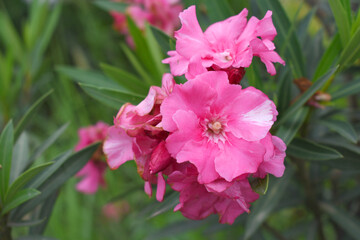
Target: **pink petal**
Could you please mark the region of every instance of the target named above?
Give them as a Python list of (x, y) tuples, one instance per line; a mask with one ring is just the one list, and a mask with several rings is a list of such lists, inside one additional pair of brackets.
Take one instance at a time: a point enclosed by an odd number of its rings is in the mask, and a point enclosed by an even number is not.
[(149, 181), (145, 181), (144, 186), (144, 190), (146, 194), (150, 197), (152, 196), (152, 189), (151, 185)]
[(157, 187), (156, 198), (159, 202), (163, 201), (164, 196), (165, 194), (166, 186), (165, 181), (163, 177), (161, 171), (158, 175), (157, 182)]
[(275, 27), (273, 24), (272, 17), (272, 11), (267, 11), (267, 12), (263, 19), (259, 21), (257, 28), (257, 35), (261, 37), (263, 39), (267, 39), (271, 41), (274, 40), (274, 39), (277, 34)]
[(108, 137), (105, 141), (103, 146), (103, 150), (107, 158), (107, 163), (111, 169), (117, 169), (121, 165), (127, 161), (134, 159), (134, 153), (132, 147), (133, 138), (129, 137), (122, 128), (118, 128), (114, 126), (109, 128)]
[(166, 147), (165, 146), (165, 141), (161, 141), (158, 145), (153, 151), (151, 155), (150, 163), (149, 164), (150, 172), (151, 174), (155, 174), (163, 170), (167, 167), (168, 167), (171, 162), (171, 157)]

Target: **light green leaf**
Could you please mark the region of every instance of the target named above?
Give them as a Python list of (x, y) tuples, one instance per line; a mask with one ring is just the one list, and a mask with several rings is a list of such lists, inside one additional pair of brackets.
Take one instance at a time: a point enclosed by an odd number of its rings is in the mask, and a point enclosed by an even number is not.
[(357, 29), (357, 30), (351, 38), (347, 45), (345, 47), (340, 56), (339, 63), (341, 66), (343, 68), (352, 64), (360, 57), (360, 43), (359, 45), (360, 39), (360, 28)]
[(348, 234), (354, 238), (354, 239), (358, 239), (360, 235), (360, 224), (357, 219), (356, 219), (350, 215), (350, 214), (343, 210), (336, 208), (336, 207), (329, 203), (321, 203), (320, 206), (323, 211), (329, 215), (332, 220)]
[(4, 12), (0, 12), (0, 27), (1, 25), (0, 32), (0, 39), (2, 39), (6, 46), (6, 50), (13, 52), (17, 59), (17, 60), (21, 61), (23, 58), (24, 49), (23, 48), (23, 44), (17, 32), (8, 15), (7, 16)]
[(304, 105), (316, 92), (317, 91), (327, 82), (329, 78), (333, 75), (337, 68), (334, 68), (330, 70), (325, 74), (318, 80), (305, 92), (293, 103), (293, 105), (288, 108), (286, 112), (282, 115), (280, 119), (276, 124), (276, 126), (277, 126), (283, 123), (289, 118), (294, 115), (296, 111)]
[(285, 191), (288, 185), (293, 174), (293, 168), (288, 167), (285, 172), (284, 176), (282, 178), (276, 179), (272, 182), (266, 195), (261, 197), (257, 200), (256, 205), (252, 208), (245, 225), (244, 239), (249, 239), (258, 229), (266, 219), (269, 215), (277, 206)]
[(24, 189), (20, 191), (17, 192), (9, 202), (5, 204), (3, 209), (1, 213), (3, 215), (7, 213), (13, 209), (17, 207), (23, 203), (39, 195), (41, 193), (35, 189), (30, 188), (28, 189)]
[(10, 177), (10, 183), (12, 183), (19, 175), (21, 171), (20, 170), (25, 164), (26, 166), (26, 161), (29, 157), (30, 153), (29, 146), (30, 142), (29, 141), (29, 137), (27, 133), (23, 132), (20, 136), (15, 144), (13, 149), (12, 164), (11, 172)]
[(329, 119), (327, 120), (321, 120), (321, 123), (325, 125), (334, 131), (338, 133), (353, 143), (357, 143), (358, 141), (358, 134), (349, 122), (337, 120)]
[(128, 4), (126, 3), (112, 1), (102, 0), (98, 0), (93, 2), (96, 5), (106, 11), (114, 11), (121, 12), (121, 13), (125, 12), (125, 11), (128, 6)]
[(342, 4), (339, 0), (328, 0), (332, 11), (334, 15), (339, 34), (340, 34), (341, 41), (343, 46), (346, 46), (350, 39), (350, 23), (348, 19), (347, 13)]
[(313, 142), (309, 140), (299, 138), (295, 138), (287, 148), (287, 154), (288, 154), (294, 157), (305, 160), (324, 161), (334, 159), (342, 158), (344, 156), (337, 151), (329, 147), (324, 146), (320, 144)]
[(46, 168), (50, 165), (54, 163), (52, 162), (47, 162), (49, 163), (42, 164), (27, 170), (16, 179), (10, 186), (6, 194), (5, 200), (5, 204), (7, 204), (9, 202), (13, 201), (13, 198), (17, 195), (18, 191), (22, 189), (25, 185), (29, 183), (29, 181)]
[(161, 30), (154, 26), (150, 25), (150, 28), (157, 42), (160, 46), (160, 48), (165, 56), (167, 56), (167, 52), (173, 49), (171, 47), (175, 45), (175, 39), (165, 33)]
[(20, 120), (16, 126), (14, 136), (15, 142), (26, 126), (30, 121), (30, 120), (36, 112), (39, 107), (47, 98), (53, 91), (52, 89), (46, 93), (42, 96), (34, 103)]
[(132, 92), (142, 95), (146, 95), (148, 91), (150, 86), (147, 83), (140, 80), (134, 75), (124, 70), (105, 64), (101, 64), (101, 67), (107, 76), (115, 81), (120, 85), (126, 89)]
[(5, 203), (5, 195), (7, 191), (9, 184), (11, 168), (12, 159), (12, 155), (14, 139), (14, 132), (13, 125), (12, 121), (9, 121), (3, 130), (0, 137), (0, 205)]

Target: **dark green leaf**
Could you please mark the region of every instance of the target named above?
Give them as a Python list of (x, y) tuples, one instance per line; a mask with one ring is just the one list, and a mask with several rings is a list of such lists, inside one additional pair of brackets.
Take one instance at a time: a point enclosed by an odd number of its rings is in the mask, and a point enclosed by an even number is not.
[[(99, 148), (99, 143), (96, 143), (71, 155), (68, 159), (59, 166), (57, 165), (57, 169), (49, 169), (52, 173), (48, 178), (44, 179), (44, 175), (40, 174), (37, 178), (34, 179), (34, 183), (30, 184), (29, 187), (34, 187), (38, 189), (42, 194), (20, 206), (14, 214), (13, 219), (18, 220), (27, 213), (31, 211), (45, 200), (62, 186), (67, 180), (78, 172), (89, 160), (95, 151)], [(39, 184), (41, 185), (37, 187), (35, 183)], [(44, 173), (47, 174), (48, 170)], [(57, 163), (55, 162), (53, 166)], [(41, 181), (38, 179), (40, 177)]]
[(163, 202), (156, 202), (152, 204), (147, 207), (140, 213), (141, 217), (143, 216), (148, 218), (149, 219), (159, 215), (172, 209), (179, 203), (179, 194), (176, 192), (174, 192), (170, 194), (171, 195), (165, 197)]
[(124, 91), (117, 90), (109, 88), (99, 87), (94, 86), (90, 85), (80, 84), (80, 85), (84, 90), (87, 93), (94, 98), (109, 106), (114, 108), (118, 110), (125, 103), (129, 102), (135, 104), (137, 104), (142, 101), (145, 97), (137, 94)]
[(265, 178), (261, 179), (262, 178), (256, 178), (250, 181), (250, 183), (252, 190), (259, 194), (264, 195), (265, 195), (268, 189), (269, 183), (269, 175), (267, 174)]
[(125, 12), (125, 11), (128, 6), (128, 4), (126, 3), (112, 1), (102, 0), (98, 0), (93, 2), (96, 5), (106, 11), (114, 11), (121, 12), (121, 13)]
[(19, 176), (10, 186), (6, 194), (5, 201), (6, 204), (14, 199), (12, 198), (15, 197), (18, 191), (22, 189), (25, 185), (29, 183), (29, 181), (46, 168), (50, 165), (54, 163), (53, 162), (49, 162), (49, 163), (42, 164), (33, 168), (29, 169)]
[(16, 192), (16, 193), (11, 200), (5, 204), (1, 214), (3, 215), (7, 213), (13, 209), (17, 207), (23, 203), (39, 195), (41, 193), (35, 189), (30, 188), (28, 189), (24, 189), (20, 191)]
[(360, 39), (360, 28), (357, 29), (357, 30), (351, 38), (347, 45), (344, 48), (340, 56), (339, 63), (341, 66), (341, 68), (343, 68), (352, 64), (360, 57), (360, 43), (359, 45)]
[(307, 160), (321, 161), (341, 158), (343, 157), (339, 152), (329, 147), (324, 146), (320, 144), (313, 142), (309, 140), (299, 138), (295, 138), (288, 147), (286, 152), (290, 155), (297, 158)]
[(261, 197), (257, 200), (256, 204), (252, 209), (250, 213), (246, 222), (245, 228), (244, 239), (249, 239), (258, 229), (277, 205), (282, 197), (290, 181), (293, 171), (289, 166), (285, 172), (284, 176), (279, 179), (275, 179), (270, 186), (267, 194)]
[(207, 8), (207, 13), (212, 23), (213, 22), (221, 21), (233, 15), (234, 15), (234, 13), (229, 4), (227, 1), (209, 0), (208, 0), (204, 2), (206, 4)]
[(301, 108), (292, 116), (286, 122), (282, 124), (276, 133), (276, 135), (284, 141), (286, 145), (290, 144), (293, 139), (304, 122), (308, 113), (309, 109), (308, 107), (304, 107), (302, 108)]
[(350, 214), (343, 210), (336, 208), (336, 207), (329, 203), (321, 203), (320, 206), (323, 211), (329, 215), (332, 220), (348, 234), (354, 238), (354, 239), (358, 239), (360, 235), (360, 225), (357, 219), (351, 216)]
[(350, 141), (354, 143), (357, 143), (358, 141), (358, 135), (355, 130), (349, 122), (337, 120), (329, 119), (327, 120), (322, 120), (321, 123), (325, 125), (334, 131), (338, 133)]
[(150, 26), (150, 28), (162, 51), (165, 56), (167, 56), (167, 52), (171, 50), (172, 50), (172, 45), (175, 45), (175, 39), (171, 37), (165, 33), (161, 30), (153, 26)]
[(140, 95), (146, 95), (149, 89), (149, 85), (146, 83), (138, 79), (137, 77), (130, 73), (124, 70), (105, 64), (101, 64), (101, 67), (107, 76), (115, 81), (120, 85), (126, 89), (132, 92), (136, 93)]
[(44, 221), (44, 219), (41, 219), (37, 220), (32, 220), (26, 221), (12, 222), (8, 222), (8, 224), (6, 224), (10, 227), (27, 227), (39, 224)]
[(12, 156), (13, 147), (14, 139), (14, 132), (13, 125), (12, 121), (9, 121), (3, 130), (0, 137), (0, 205), (4, 203), (5, 199), (5, 197), (9, 184), (11, 170)]
[(360, 78), (359, 78), (352, 81), (341, 88), (337, 90), (333, 93), (331, 95), (332, 100), (337, 100), (337, 99), (345, 97), (351, 95), (360, 93)]
[(329, 78), (333, 75), (337, 68), (334, 68), (330, 70), (318, 80), (305, 92), (294, 102), (292, 106), (290, 106), (287, 110), (282, 116), (280, 120), (276, 123), (277, 126), (283, 123), (289, 118), (294, 115), (296, 111), (304, 105), (316, 92), (317, 91), (327, 82)]
[(32, 117), (36, 112), (39, 107), (47, 98), (53, 91), (54, 90), (50, 90), (37, 100), (29, 109), (21, 119), (16, 126), (14, 136), (15, 142), (24, 129), (26, 125), (27, 124), (31, 121), (30, 120)]

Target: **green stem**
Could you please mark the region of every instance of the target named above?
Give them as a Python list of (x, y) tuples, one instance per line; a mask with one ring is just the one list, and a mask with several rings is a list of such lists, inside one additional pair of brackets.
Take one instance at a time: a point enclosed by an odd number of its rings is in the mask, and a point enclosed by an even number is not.
[(8, 215), (5, 215), (0, 217), (0, 239), (3, 240), (12, 240), (11, 233), (11, 228), (7, 226), (7, 223)]

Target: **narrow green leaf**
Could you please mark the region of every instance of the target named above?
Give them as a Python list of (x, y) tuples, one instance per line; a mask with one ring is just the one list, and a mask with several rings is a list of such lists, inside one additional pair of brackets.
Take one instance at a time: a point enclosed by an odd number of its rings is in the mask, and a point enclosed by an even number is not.
[(278, 204), (284, 193), (288, 185), (293, 174), (293, 168), (288, 167), (285, 172), (284, 176), (279, 179), (275, 179), (270, 186), (268, 191), (266, 195), (261, 197), (257, 200), (256, 204), (252, 209), (250, 213), (246, 222), (245, 227), (244, 239), (249, 239), (258, 229)]
[(150, 25), (150, 28), (157, 42), (160, 46), (160, 48), (165, 56), (167, 56), (167, 52), (173, 49), (171, 47), (175, 45), (175, 39), (165, 33), (161, 30), (154, 26)]
[(7, 213), (13, 209), (17, 207), (23, 203), (39, 195), (41, 193), (35, 189), (30, 188), (28, 189), (24, 189), (20, 191), (17, 192), (14, 196), (9, 202), (5, 204), (1, 214), (3, 215)]
[(207, 13), (212, 23), (213, 22), (221, 21), (235, 14), (234, 12), (227, 1), (209, 0), (208, 0), (204, 2), (207, 8)]
[(152, 204), (147, 207), (140, 213), (140, 217), (147, 217), (145, 218), (150, 219), (152, 218), (159, 215), (172, 209), (179, 203), (179, 196), (177, 192), (173, 192), (168, 196), (165, 197), (163, 202), (159, 203), (160, 202), (156, 202)]
[(21, 237), (16, 240), (59, 240), (57, 239), (52, 237), (48, 237), (36, 235), (30, 235), (32, 236)]
[(282, 124), (276, 133), (276, 135), (284, 141), (286, 145), (290, 144), (293, 139), (304, 122), (308, 113), (309, 109), (308, 107), (304, 107), (302, 108), (301, 108), (292, 116), (287, 121)]
[(128, 47), (127, 45), (123, 44), (121, 44), (121, 46), (125, 54), (135, 69), (140, 75), (148, 84), (148, 85), (152, 85), (152, 80), (148, 73), (147, 72), (134, 54)]
[(20, 170), (25, 164), (26, 166), (26, 161), (29, 157), (30, 153), (30, 144), (28, 134), (24, 131), (20, 136), (15, 144), (13, 149), (12, 164), (11, 172), (10, 177), (10, 183), (12, 183), (19, 175), (21, 171)]
[(343, 46), (346, 46), (350, 39), (350, 23), (348, 19), (347, 13), (342, 4), (339, 0), (328, 0), (330, 6), (333, 13), (340, 36), (341, 40)]
[(15, 130), (14, 139), (17, 140), (17, 139), (20, 135), (26, 126), (30, 121), (30, 120), (36, 112), (39, 107), (47, 98), (53, 91), (52, 89), (46, 93), (39, 98), (27, 111), (25, 114), (20, 120), (16, 126)]
[[(272, 10), (274, 23), (276, 27), (278, 34), (277, 39), (279, 43), (278, 46), (286, 45), (287, 64), (291, 65), (294, 69), (293, 73), (294, 77), (300, 77), (305, 76), (304, 62), (304, 58), (302, 52), (298, 39), (295, 32), (292, 32), (291, 36), (287, 37), (291, 27), (291, 23), (286, 14), (282, 6), (278, 0), (257, 0), (257, 5), (261, 10), (264, 15), (268, 10)], [(289, 43), (285, 43), (287, 38), (288, 38)]]
[(300, 108), (321, 88), (334, 73), (335, 72), (337, 68), (332, 68), (334, 69), (331, 69), (318, 80), (305, 92), (301, 95), (293, 105), (288, 108), (286, 112), (282, 115), (281, 119), (276, 123), (277, 126), (284, 122), (294, 114)]
[(356, 94), (360, 93), (360, 78), (358, 78), (345, 85), (333, 93), (331, 93), (331, 97), (333, 101), (338, 99), (341, 98), (355, 94)]
[(299, 138), (295, 138), (288, 147), (286, 152), (290, 155), (300, 159), (308, 160), (321, 161), (341, 158), (343, 157), (339, 152), (329, 147), (324, 146), (320, 144), (313, 142), (309, 140)]
[(350, 214), (343, 210), (337, 208), (331, 204), (329, 203), (321, 203), (320, 205), (321, 209), (329, 215), (332, 220), (348, 234), (354, 238), (354, 239), (358, 239), (360, 235), (360, 224), (357, 219), (356, 219), (350, 215)]
[(47, 162), (49, 163), (42, 164), (35, 167), (29, 169), (19, 176), (10, 186), (6, 194), (5, 200), (5, 204), (6, 204), (11, 201), (13, 201), (13, 199), (16, 195), (18, 191), (22, 189), (25, 185), (29, 183), (29, 181), (46, 168), (50, 165), (54, 163), (52, 162)]
[(80, 85), (84, 90), (87, 93), (94, 98), (111, 107), (118, 109), (125, 103), (129, 102), (135, 104), (137, 104), (142, 101), (145, 97), (146, 96), (138, 95), (134, 93), (133, 93), (122, 91), (106, 88), (97, 87), (90, 85), (80, 84)]
[(331, 129), (347, 139), (353, 143), (357, 143), (358, 141), (358, 134), (349, 122), (337, 120), (329, 119), (327, 120), (321, 120), (321, 123), (325, 125)]
[(44, 182), (44, 175), (37, 176), (43, 180), (39, 181), (36, 177), (33, 181), (38, 184), (41, 183), (38, 187), (33, 183), (28, 186), (30, 187), (34, 187), (38, 189), (42, 194), (20, 206), (19, 208), (13, 215), (14, 220), (18, 220), (27, 213), (31, 211), (45, 200), (62, 186), (68, 179), (76, 174), (89, 160), (93, 154), (99, 147), (99, 143), (97, 143), (92, 145), (73, 154), (68, 158), (60, 166), (56, 165), (57, 169), (53, 171), (55, 169), (50, 169), (52, 173)]
[(128, 6), (128, 4), (126, 3), (112, 1), (102, 0), (98, 0), (93, 2), (96, 5), (106, 11), (114, 11), (121, 12), (121, 13), (125, 12), (125, 11)]
[(24, 50), (23, 48), (23, 44), (11, 20), (8, 15), (7, 16), (4, 12), (0, 12), (0, 27), (1, 25), (0, 32), (0, 39), (2, 39), (5, 44), (7, 49), (12, 52), (13, 52), (17, 59), (17, 60), (21, 61), (23, 57)]
[(252, 190), (261, 195), (265, 195), (268, 189), (269, 183), (269, 175), (267, 174), (265, 178), (261, 179), (262, 178), (257, 178), (250, 181), (250, 183)]
[(351, 38), (347, 45), (345, 47), (340, 56), (339, 63), (342, 67), (343, 68), (352, 64), (360, 57), (360, 43), (359, 45), (360, 39), (360, 28), (357, 29), (357, 30)]
[(7, 191), (9, 184), (11, 168), (12, 155), (14, 139), (14, 132), (13, 125), (12, 121), (9, 121), (3, 130), (0, 137), (0, 192), (0, 204), (5, 202), (5, 195)]
[[(279, 113), (279, 115), (283, 114), (290, 104), (292, 99), (292, 87), (293, 83), (292, 80), (293, 78), (291, 73), (290, 68), (286, 68), (285, 71), (281, 71), (279, 77), (278, 76), (278, 81), (276, 85), (277, 87), (277, 94), (278, 98), (277, 109)], [(281, 118), (280, 115), (279, 118)]]
[(329, 70), (339, 56), (343, 48), (342, 47), (340, 38), (339, 34), (336, 34), (333, 38), (330, 44), (325, 52), (322, 57), (318, 65), (314, 74), (313, 79), (314, 83), (316, 81)]
[(101, 67), (107, 76), (115, 81), (120, 85), (126, 89), (132, 92), (143, 95), (146, 95), (148, 91), (150, 86), (147, 83), (140, 80), (134, 75), (124, 70), (105, 64), (101, 64)]
[(7, 225), (10, 227), (27, 227), (39, 224), (45, 220), (43, 219), (39, 219), (37, 220), (33, 220), (23, 221), (13, 222), (9, 221)]

